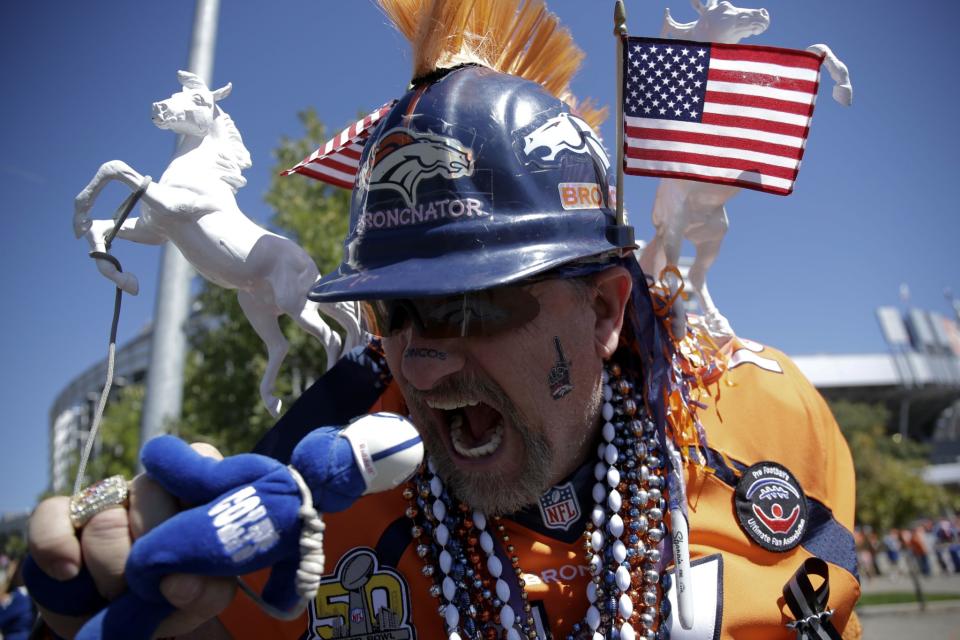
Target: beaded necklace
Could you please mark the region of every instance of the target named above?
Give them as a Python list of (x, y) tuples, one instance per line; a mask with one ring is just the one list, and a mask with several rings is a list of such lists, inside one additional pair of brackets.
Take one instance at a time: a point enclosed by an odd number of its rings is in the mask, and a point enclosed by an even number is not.
[[(584, 534), (584, 550), (591, 577), (586, 590), (586, 613), (584, 619), (574, 625), (566, 640), (646, 639), (662, 640), (670, 636), (665, 622), (671, 613), (669, 600), (663, 596), (670, 587), (670, 575), (662, 571), (660, 543), (666, 537), (664, 488), (665, 464), (654, 422), (649, 418), (643, 400), (615, 363), (609, 363), (603, 372), (602, 441), (598, 444), (592, 496), (594, 503)], [(448, 640), (506, 640), (537, 639), (537, 635), (518, 558), (499, 518), (492, 518), (493, 529), (501, 537), (512, 566), (505, 568), (497, 554), (486, 516), (450, 496), (431, 461), (403, 489), (409, 504), (405, 514), (413, 521), (412, 534), (418, 556), (424, 560), (423, 574), (434, 579), (429, 593), (439, 600), (438, 612), (444, 620)], [(513, 572), (519, 588), (519, 611), (510, 602), (509, 572)]]

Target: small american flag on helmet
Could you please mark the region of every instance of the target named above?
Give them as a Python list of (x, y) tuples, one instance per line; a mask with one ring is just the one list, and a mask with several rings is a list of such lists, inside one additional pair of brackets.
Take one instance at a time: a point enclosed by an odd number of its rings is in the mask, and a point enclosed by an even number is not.
[(382, 106), (360, 120), (346, 128), (292, 168), (285, 171), (281, 175), (301, 174), (340, 188), (352, 190), (364, 144), (375, 124), (393, 108), (396, 99)]

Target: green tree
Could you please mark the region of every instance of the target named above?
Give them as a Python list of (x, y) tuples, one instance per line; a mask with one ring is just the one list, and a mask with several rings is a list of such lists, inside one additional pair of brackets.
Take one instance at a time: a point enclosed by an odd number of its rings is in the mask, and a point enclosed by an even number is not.
[(313, 257), (322, 273), (326, 273), (336, 268), (342, 259), (342, 241), (347, 232), (350, 194), (347, 190), (336, 188), (321, 182), (298, 176), (283, 177), (279, 175), (281, 171), (295, 165), (326, 140), (326, 130), (312, 108), (297, 114), (305, 130), (305, 135), (297, 139), (283, 138), (278, 148), (274, 152), (276, 158), (271, 186), (264, 199), (275, 211), (272, 223), (301, 245)]
[(121, 389), (116, 399), (107, 406), (101, 426), (101, 451), (96, 460), (91, 461), (89, 468), (91, 477), (98, 478), (120, 475), (131, 477), (137, 466), (139, 447), (139, 429), (145, 388), (141, 385), (129, 385)]
[[(27, 550), (27, 542), (20, 533), (15, 532), (4, 534), (0, 537), (0, 553), (11, 558), (19, 558), (26, 554)], [(4, 586), (0, 583), (0, 587)]]
[(908, 439), (899, 439), (888, 434), (886, 427), (890, 417), (887, 409), (881, 405), (837, 401), (831, 404), (833, 412), (850, 446), (854, 461), (857, 487), (856, 519), (858, 524), (871, 526), (880, 532), (895, 527), (904, 527), (918, 517), (937, 514), (949, 498), (940, 487), (927, 484), (922, 478), (922, 470), (926, 463), (926, 447)]

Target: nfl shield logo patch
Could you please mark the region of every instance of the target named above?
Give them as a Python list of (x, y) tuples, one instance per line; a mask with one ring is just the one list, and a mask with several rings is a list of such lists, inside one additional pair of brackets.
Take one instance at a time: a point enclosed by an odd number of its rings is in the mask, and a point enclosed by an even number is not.
[(542, 496), (539, 501), (539, 506), (544, 526), (553, 529), (567, 530), (571, 524), (579, 519), (581, 512), (575, 491), (572, 482), (553, 487)]

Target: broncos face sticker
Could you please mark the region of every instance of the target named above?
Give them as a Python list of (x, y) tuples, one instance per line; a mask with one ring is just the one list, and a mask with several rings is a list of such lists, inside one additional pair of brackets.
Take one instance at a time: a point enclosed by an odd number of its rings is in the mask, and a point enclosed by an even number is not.
[(735, 505), (739, 524), (747, 535), (765, 549), (777, 552), (787, 551), (799, 545), (808, 526), (808, 519), (806, 497), (796, 478), (784, 466), (771, 462), (760, 462), (745, 470), (737, 485), (735, 493)]
[(547, 166), (560, 162), (564, 154), (582, 155), (592, 159), (601, 166), (604, 173), (609, 169), (610, 164), (599, 138), (586, 122), (575, 116), (564, 112), (548, 119), (545, 123), (522, 135), (522, 150), (526, 161)]
[(368, 190), (389, 189), (400, 194), (409, 208), (417, 204), (417, 187), (423, 179), (440, 176), (449, 180), (472, 175), (474, 170), (473, 152), (457, 140), (447, 136), (416, 132), (400, 126), (385, 133), (374, 151), (373, 165), (369, 177)]

